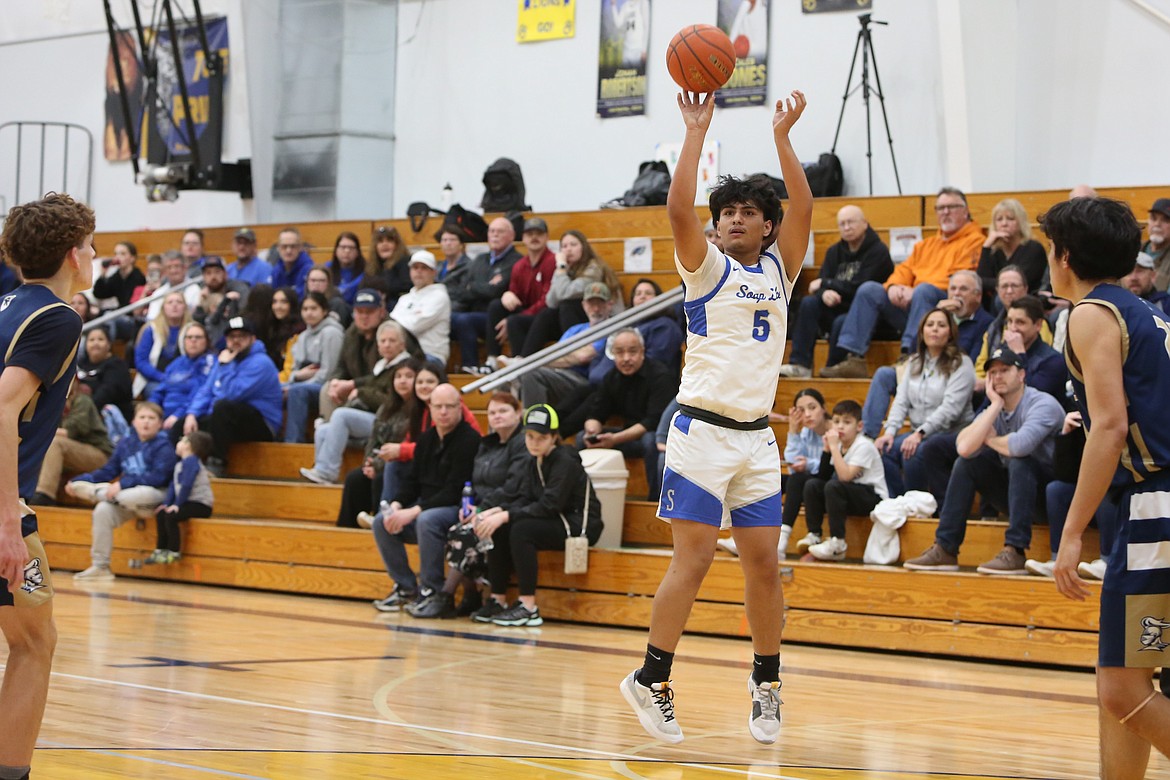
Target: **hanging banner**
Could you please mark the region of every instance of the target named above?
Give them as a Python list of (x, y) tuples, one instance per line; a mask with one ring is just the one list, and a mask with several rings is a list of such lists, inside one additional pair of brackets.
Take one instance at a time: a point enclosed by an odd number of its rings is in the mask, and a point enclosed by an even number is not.
[(522, 43), (569, 38), (574, 36), (576, 3), (571, 0), (518, 0), (518, 18), (516, 41)]
[(147, 96), (147, 116), (145, 124), (143, 156), (152, 164), (160, 165), (179, 160), (189, 160), (191, 152), (183, 100), (177, 74), (181, 65), (185, 80), (196, 142), (203, 164), (218, 163), (221, 159), (223, 120), (223, 90), (227, 83), (229, 53), (227, 18), (220, 17), (204, 20), (209, 49), (218, 52), (223, 64), (223, 78), (212, 75), (209, 71), (196, 26), (177, 26), (181, 63), (176, 64), (169, 34), (161, 30), (154, 51), (158, 61), (158, 78)]
[(872, 9), (872, 0), (801, 0), (802, 12), (806, 14), (828, 12), (848, 12), (867, 11)]
[(597, 117), (604, 118), (641, 115), (645, 114), (646, 71), (650, 26), (650, 0), (603, 0), (601, 7), (601, 28), (599, 54)]
[(767, 83), (767, 61), (769, 42), (769, 23), (770, 11), (768, 0), (719, 0), (716, 25), (728, 35), (732, 42), (737, 57), (735, 69), (728, 84), (716, 92), (715, 98), (717, 107), (728, 108), (763, 105), (766, 101)]
[(118, 31), (115, 36), (117, 52), (112, 45), (108, 53), (105, 74), (106, 97), (105, 104), (105, 124), (103, 138), (105, 159), (112, 161), (129, 161), (131, 154), (130, 138), (121, 100), (115, 66), (115, 57), (120, 64), (128, 98), (131, 121), (136, 134), (141, 120), (143, 81), (135, 35), (130, 31)]

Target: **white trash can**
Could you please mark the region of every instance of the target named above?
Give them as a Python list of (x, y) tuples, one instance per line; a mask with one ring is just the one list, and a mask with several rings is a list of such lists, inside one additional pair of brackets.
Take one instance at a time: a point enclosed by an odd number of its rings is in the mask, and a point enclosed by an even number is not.
[(607, 449), (585, 449), (580, 452), (582, 462), (600, 502), (604, 529), (595, 547), (613, 549), (622, 547), (622, 534), (624, 519), (625, 497), (629, 475), (623, 454), (617, 450)]

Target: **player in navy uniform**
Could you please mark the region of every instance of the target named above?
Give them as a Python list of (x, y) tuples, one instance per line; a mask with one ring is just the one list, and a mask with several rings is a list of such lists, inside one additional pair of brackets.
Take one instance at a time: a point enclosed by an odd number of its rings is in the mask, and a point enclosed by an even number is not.
[(751, 628), (755, 664), (747, 685), (753, 701), (748, 730), (758, 742), (774, 743), (780, 730), (779, 670), (783, 601), (776, 551), (781, 523), (780, 456), (767, 416), (774, 402), (784, 348), (788, 303), (807, 249), (813, 197), (788, 135), (806, 106), (804, 95), (794, 90), (789, 101), (777, 101), (772, 122), (774, 141), (789, 194), (788, 213), (782, 216), (779, 200), (767, 180), (723, 178), (709, 196), (712, 218), (724, 251), (708, 243), (694, 207), (698, 163), (715, 104), (712, 96), (680, 94), (678, 100), (687, 131), (666, 204), (676, 248), (676, 267), (686, 285), (687, 357), (678, 398), (680, 410), (671, 421), (658, 516), (672, 523), (674, 556), (655, 597), (644, 665), (624, 679), (619, 688), (646, 730), (656, 738), (675, 743), (684, 739), (674, 713), (670, 676), (672, 660), (699, 589), (712, 562), (720, 527), (731, 527), (745, 579), (745, 610)]
[(1065, 353), (1087, 435), (1075, 492), (1061, 539), (1054, 574), (1060, 593), (1080, 601), (1090, 594), (1077, 574), (1084, 529), (1110, 489), (1118, 500), (1118, 529), (1101, 590), (1099, 654), (1097, 670), (1102, 778), (1144, 778), (1151, 745), (1170, 757), (1170, 699), (1157, 694), (1152, 685), (1153, 668), (1170, 665), (1170, 483), (1170, 429), (1165, 406), (1170, 394), (1170, 317), (1116, 283), (1133, 268), (1140, 245), (1141, 230), (1127, 204), (1100, 198), (1080, 198), (1055, 205), (1040, 220), (1052, 243), (1049, 262), (1054, 293), (1073, 302)]
[(91, 209), (66, 195), (49, 194), (42, 200), (11, 208), (0, 241), (0, 256), (20, 269), (26, 283), (0, 299), (0, 508), (0, 627), (10, 648), (0, 698), (0, 780), (27, 778), (46, 700), (56, 633), (52, 618), (52, 579), (37, 531), (36, 517), (25, 503), (34, 493), (43, 457), (55, 435), (69, 388), (74, 378), (82, 321), (66, 301), (92, 285), (94, 215)]

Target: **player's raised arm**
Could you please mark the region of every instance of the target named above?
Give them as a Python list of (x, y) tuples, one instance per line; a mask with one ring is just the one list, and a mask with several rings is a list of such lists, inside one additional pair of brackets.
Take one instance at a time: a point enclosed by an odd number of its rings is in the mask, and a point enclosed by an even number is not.
[(678, 94), (678, 102), (686, 128), (684, 140), (668, 195), (667, 209), (678, 258), (684, 268), (692, 272), (699, 269), (707, 253), (707, 242), (694, 206), (697, 183), (697, 173), (705, 137), (713, 115), (714, 103), (714, 94), (709, 92), (701, 102), (698, 93), (682, 93)]
[(807, 249), (811, 224), (813, 197), (802, 166), (790, 142), (789, 132), (806, 108), (806, 98), (800, 90), (794, 90), (786, 103), (783, 99), (777, 101), (773, 118), (773, 131), (783, 179), (789, 196), (777, 240), (782, 262), (789, 279), (795, 279), (801, 269)]

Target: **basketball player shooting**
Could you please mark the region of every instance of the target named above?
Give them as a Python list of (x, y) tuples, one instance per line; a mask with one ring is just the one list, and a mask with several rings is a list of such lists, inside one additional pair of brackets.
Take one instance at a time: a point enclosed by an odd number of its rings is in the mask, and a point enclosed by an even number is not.
[(671, 421), (659, 517), (672, 523), (674, 555), (653, 602), (649, 640), (644, 665), (626, 677), (619, 688), (646, 730), (656, 738), (676, 744), (684, 738), (675, 716), (670, 676), (674, 654), (699, 589), (712, 562), (720, 527), (731, 527), (745, 578), (745, 607), (752, 634), (755, 666), (747, 684), (752, 704), (748, 722), (751, 735), (762, 744), (775, 743), (780, 729), (780, 645), (784, 603), (777, 554), (781, 515), (780, 454), (768, 422), (783, 356), (789, 298), (807, 248), (814, 199), (788, 135), (807, 105), (803, 93), (794, 90), (787, 101), (777, 101), (771, 127), (789, 199), (786, 215), (770, 183), (762, 177), (723, 177), (710, 195), (711, 216), (725, 251), (707, 242), (693, 204), (701, 149), (713, 116), (714, 94), (682, 93), (677, 100), (687, 130), (666, 205), (676, 248), (676, 267), (686, 285), (687, 357), (678, 398), (680, 410)]

